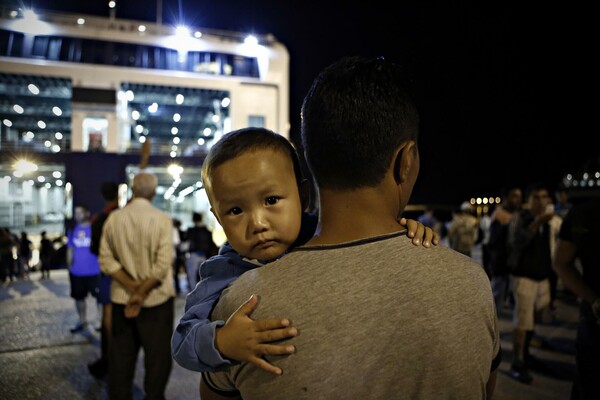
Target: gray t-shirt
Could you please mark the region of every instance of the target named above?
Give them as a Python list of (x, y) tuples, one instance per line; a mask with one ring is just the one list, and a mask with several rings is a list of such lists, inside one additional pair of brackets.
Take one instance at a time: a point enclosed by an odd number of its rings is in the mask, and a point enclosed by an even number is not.
[(288, 356), (271, 356), (267, 360), (283, 368), (283, 376), (275, 376), (247, 363), (238, 364), (224, 371), (205, 374), (204, 379), (212, 389), (225, 392), (238, 390), (244, 399), (426, 399), (483, 399), (493, 360), (499, 354), (499, 337), (494, 302), (488, 278), (480, 265), (469, 258), (443, 246), (428, 249), (414, 245), (402, 234), (394, 234), (333, 246), (301, 247), (277, 261), (244, 274), (225, 290), (213, 313), (213, 318), (226, 320), (253, 292), (261, 297), (252, 318), (287, 317), (298, 330), (300, 335), (288, 341), (296, 346), (296, 353)]

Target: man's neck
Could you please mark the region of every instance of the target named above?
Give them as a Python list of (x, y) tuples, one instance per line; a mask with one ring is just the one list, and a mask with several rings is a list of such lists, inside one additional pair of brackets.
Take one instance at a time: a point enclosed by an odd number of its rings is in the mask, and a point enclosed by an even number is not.
[(400, 231), (405, 228), (397, 222), (401, 211), (399, 203), (393, 193), (386, 195), (382, 193), (383, 188), (369, 188), (345, 192), (325, 190), (320, 191), (319, 225), (315, 236), (306, 244), (310, 245), (342, 243), (381, 235)]

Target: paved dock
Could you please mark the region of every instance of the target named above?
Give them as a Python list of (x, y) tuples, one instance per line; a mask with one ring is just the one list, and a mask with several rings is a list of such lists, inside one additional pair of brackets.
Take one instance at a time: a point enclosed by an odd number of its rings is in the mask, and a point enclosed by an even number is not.
[[(56, 400), (107, 399), (104, 381), (93, 378), (87, 370), (87, 364), (96, 359), (100, 351), (99, 334), (92, 328), (79, 334), (71, 334), (69, 329), (76, 324), (77, 318), (73, 301), (69, 296), (69, 283), (67, 270), (53, 270), (50, 280), (40, 280), (39, 272), (32, 273), (29, 281), (18, 281), (0, 286), (0, 399), (13, 400), (26, 400), (49, 399)], [(501, 367), (494, 400), (568, 400), (574, 371), (574, 343), (577, 318), (577, 307), (575, 299), (564, 296), (557, 303), (557, 312), (552, 321), (538, 326), (535, 332), (545, 340), (546, 346), (532, 348), (532, 353), (547, 363), (547, 368), (541, 371), (533, 371), (534, 381), (529, 386), (515, 381), (507, 375), (510, 365), (512, 347), (511, 338), (510, 310), (506, 309), (499, 321), (504, 358)], [(185, 400), (198, 399), (199, 374), (184, 369), (174, 363), (166, 394), (168, 400)], [(134, 400), (143, 399), (143, 353), (140, 353), (135, 381)], [(95, 300), (88, 298), (88, 317), (90, 321), (96, 321), (97, 311)], [(180, 317), (183, 309), (184, 297), (176, 298), (176, 318)]]

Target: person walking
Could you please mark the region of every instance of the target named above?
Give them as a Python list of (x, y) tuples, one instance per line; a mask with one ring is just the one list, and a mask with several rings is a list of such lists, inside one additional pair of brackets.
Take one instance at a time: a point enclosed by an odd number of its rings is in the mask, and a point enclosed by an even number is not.
[(215, 246), (212, 240), (212, 234), (204, 224), (202, 214), (194, 212), (192, 216), (193, 226), (187, 229), (186, 239), (188, 244), (188, 251), (185, 260), (185, 267), (189, 285), (190, 293), (195, 287), (199, 280), (199, 269), (201, 264), (212, 255), (213, 250)]
[(19, 243), (18, 248), (18, 253), (19, 269), (18, 274), (19, 278), (27, 280), (29, 279), (29, 274), (30, 266), (32, 255), (33, 244), (28, 235), (26, 231), (22, 231), (20, 235)]
[(41, 232), (40, 246), (39, 255), (40, 253), (41, 271), (41, 279), (50, 279), (51, 262), (54, 251), (53, 243), (48, 239), (46, 230)]
[(458, 210), (453, 215), (453, 219), (449, 222), (448, 231), (448, 242), (450, 247), (455, 250), (470, 257), (471, 257), (473, 248), (478, 237), (479, 223), (476, 217), (472, 214), (470, 202), (463, 202)]
[[(108, 342), (110, 337), (112, 304), (110, 298), (111, 277), (101, 272), (98, 296), (98, 305), (101, 310), (101, 322), (100, 326), (101, 342), (101, 355), (97, 360), (92, 363), (88, 364), (88, 369), (93, 376), (100, 379), (106, 376), (108, 368)], [(105, 203), (104, 207), (101, 212), (94, 216), (92, 220), (91, 242), (90, 251), (98, 257), (103, 227), (110, 213), (118, 208), (118, 185), (114, 182), (108, 181), (101, 184), (100, 191)]]
[(514, 214), (520, 211), (523, 197), (521, 188), (517, 186), (507, 186), (501, 190), (502, 196), (502, 202), (492, 211), (489, 233), (488, 250), (489, 248), (489, 268), (491, 275), (491, 284), (496, 306), (497, 312), (499, 316), (505, 306), (507, 301), (510, 297), (510, 277), (507, 263), (509, 252), (507, 243), (508, 239), (508, 228), (510, 221)]
[(547, 311), (551, 301), (550, 284), (550, 274), (552, 270), (552, 258), (562, 219), (554, 213), (553, 208), (548, 207), (551, 203), (550, 191), (543, 183), (536, 183), (529, 186), (527, 193), (527, 206), (511, 218), (508, 233), (509, 253), (508, 264), (511, 275), (511, 284), (515, 302), (513, 313), (513, 358), (510, 373), (511, 377), (523, 383), (531, 383), (533, 379), (529, 372), (530, 368), (536, 360), (529, 352), (529, 346), (534, 335), (535, 323), (540, 316)]
[(138, 354), (143, 348), (145, 369), (144, 390), (147, 399), (163, 399), (172, 366), (170, 342), (174, 320), (174, 303), (175, 293), (172, 264), (173, 258), (173, 224), (170, 216), (152, 205), (151, 201), (156, 193), (157, 177), (144, 171), (134, 175), (132, 186), (133, 198), (126, 206), (111, 213), (105, 223), (101, 240), (99, 258), (102, 272), (112, 277), (111, 293), (112, 311), (112, 332), (109, 342), (108, 392), (110, 400), (132, 399), (133, 382)]
[(97, 298), (99, 289), (100, 277), (100, 268), (97, 257), (90, 251), (91, 239), (91, 231), (90, 212), (86, 205), (77, 205), (74, 210), (75, 226), (67, 234), (67, 266), (69, 270), (69, 274), (71, 290), (71, 297), (75, 300), (75, 304), (79, 320), (76, 326), (71, 329), (71, 333), (77, 333), (82, 331), (88, 327), (86, 298), (89, 293), (95, 298)]
[(588, 400), (597, 399), (600, 392), (600, 251), (598, 247), (600, 240), (600, 199), (596, 198), (583, 202), (572, 207), (567, 213), (562, 223), (554, 259), (554, 268), (566, 287), (581, 299), (579, 313), (580, 314), (575, 345), (576, 349), (576, 373), (572, 389), (571, 400)]

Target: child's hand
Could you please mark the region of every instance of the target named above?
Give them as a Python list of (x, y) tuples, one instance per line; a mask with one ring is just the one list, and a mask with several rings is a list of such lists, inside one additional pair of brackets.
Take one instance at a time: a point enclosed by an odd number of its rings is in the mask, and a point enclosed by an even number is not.
[(229, 318), (223, 327), (217, 329), (215, 333), (215, 345), (217, 349), (223, 356), (240, 361), (247, 361), (253, 363), (265, 371), (278, 375), (282, 374), (281, 368), (274, 366), (261, 357), (264, 355), (281, 355), (294, 353), (295, 349), (293, 345), (280, 345), (270, 344), (270, 342), (297, 336), (297, 328), (289, 327), (290, 321), (286, 319), (272, 319), (254, 320), (249, 317), (258, 303), (257, 295), (252, 295), (250, 299), (240, 306)]
[(429, 227), (424, 226), (423, 224), (415, 220), (403, 218), (399, 221), (402, 226), (406, 226), (408, 231), (407, 236), (412, 239), (412, 243), (418, 246), (421, 242), (421, 238), (424, 247), (430, 247), (432, 243), (434, 245), (439, 245), (439, 238), (438, 234)]

